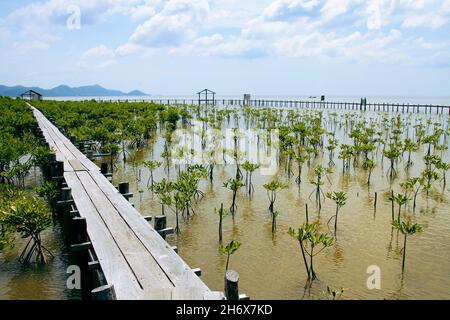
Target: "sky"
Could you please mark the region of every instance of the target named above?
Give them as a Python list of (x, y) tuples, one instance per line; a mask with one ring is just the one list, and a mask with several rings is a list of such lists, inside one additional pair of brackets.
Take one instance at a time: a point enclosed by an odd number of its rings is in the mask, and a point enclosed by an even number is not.
[(260, 95), (282, 95), (429, 96), (450, 96), (450, 0), (170, 0), (43, 0), (39, 1), (19, 0), (0, 0), (0, 84), (52, 87), (62, 84), (73, 86), (96, 84), (109, 88), (127, 91), (138, 89), (151, 94), (174, 95), (189, 95), (208, 87), (221, 95), (249, 93)]

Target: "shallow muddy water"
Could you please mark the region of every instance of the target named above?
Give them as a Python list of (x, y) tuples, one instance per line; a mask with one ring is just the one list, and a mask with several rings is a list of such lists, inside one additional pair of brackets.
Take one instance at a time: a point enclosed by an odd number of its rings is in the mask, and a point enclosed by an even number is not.
[[(230, 268), (237, 271), (240, 276), (239, 289), (253, 299), (323, 299), (327, 285), (334, 289), (345, 288), (344, 299), (450, 299), (450, 197), (448, 184), (444, 194), (440, 185), (432, 189), (428, 198), (425, 193), (420, 193), (417, 199), (417, 210), (412, 214), (412, 204), (407, 204), (407, 212), (414, 217), (416, 222), (424, 226), (424, 232), (408, 237), (406, 267), (403, 276), (401, 272), (403, 237), (391, 228), (391, 203), (389, 197), (391, 188), (386, 173), (389, 167), (389, 160), (385, 159), (381, 166), (382, 153), (380, 149), (375, 156), (377, 166), (373, 171), (370, 188), (367, 187), (367, 171), (352, 166), (350, 174), (342, 174), (342, 162), (335, 151), (333, 173), (325, 181), (323, 191), (345, 191), (348, 195), (347, 203), (340, 211), (336, 243), (316, 257), (314, 264), (319, 280), (314, 282), (311, 290), (305, 291), (306, 276), (298, 242), (287, 234), (289, 227), (297, 227), (305, 221), (305, 204), (309, 204), (309, 220), (319, 218), (323, 226), (323, 231), (328, 231), (327, 222), (334, 213), (336, 205), (330, 199), (325, 200), (319, 216), (314, 200), (314, 195), (309, 199), (314, 186), (308, 181), (313, 178), (313, 170), (316, 165), (328, 163), (328, 151), (312, 160), (310, 165), (304, 164), (300, 191), (294, 177), (288, 178), (282, 165), (275, 177), (260, 175), (259, 170), (254, 173), (253, 182), (256, 191), (250, 199), (243, 188), (238, 192), (237, 203), (238, 208), (234, 221), (230, 215), (224, 219), (224, 243), (234, 239), (242, 243), (241, 248), (231, 257)], [(225, 207), (230, 207), (232, 192), (222, 186), (223, 182), (235, 175), (236, 166), (230, 164), (226, 166), (216, 166), (213, 184), (207, 178), (201, 181), (201, 189), (206, 195), (193, 206), (196, 214), (186, 221), (181, 218), (181, 234), (167, 237), (168, 243), (178, 246), (180, 256), (193, 268), (202, 268), (202, 278), (212, 290), (223, 290), (223, 277), (226, 259), (218, 250), (218, 216), (213, 211), (223, 203)], [(164, 141), (159, 135), (155, 141), (132, 153), (125, 165), (120, 160), (115, 171), (113, 181), (115, 185), (126, 180), (135, 196), (130, 200), (143, 215), (158, 215), (162, 211), (157, 199), (146, 188), (149, 172), (138, 163), (150, 159), (160, 159)], [(279, 212), (276, 234), (272, 234), (268, 198), (263, 185), (276, 177), (288, 184), (288, 188), (279, 192), (274, 208)], [(402, 192), (397, 183), (404, 181), (406, 177), (418, 175), (422, 168), (424, 149), (412, 155), (415, 166), (405, 172), (405, 162), (401, 161), (395, 165), (400, 176), (392, 183), (395, 192)], [(367, 268), (374, 265), (381, 269), (381, 289), (368, 290), (366, 282), (369, 276)], [(160, 168), (154, 171), (155, 181), (159, 181), (168, 174), (165, 169)], [(168, 225), (175, 227), (175, 214), (167, 209)], [(341, 127), (336, 134), (340, 144), (348, 140)], [(170, 179), (176, 179), (176, 169), (170, 167)], [(377, 210), (374, 210), (374, 192), (378, 193)], [(365, 116), (377, 119), (378, 115), (371, 113)], [(447, 150), (443, 157), (448, 163), (449, 159)], [(445, 123), (449, 118), (439, 118)], [(295, 176), (297, 172), (294, 164), (293, 169)]]
[[(237, 202), (238, 209), (234, 221), (230, 215), (224, 219), (224, 243), (234, 239), (242, 243), (241, 248), (231, 257), (230, 268), (240, 273), (239, 290), (254, 299), (324, 299), (323, 291), (329, 286), (335, 289), (346, 288), (343, 299), (450, 299), (450, 191), (448, 185), (444, 193), (438, 183), (427, 198), (424, 192), (418, 195), (416, 212), (412, 214), (412, 204), (408, 203), (407, 210), (424, 228), (424, 232), (409, 237), (405, 272), (403, 276), (401, 270), (403, 237), (391, 229), (391, 203), (388, 199), (391, 188), (386, 174), (389, 164), (387, 160), (381, 165), (381, 149), (374, 155), (377, 166), (373, 171), (370, 189), (366, 185), (367, 173), (360, 168), (351, 168), (350, 174), (342, 174), (342, 161), (334, 155), (334, 172), (325, 181), (323, 192), (344, 190), (348, 195), (347, 203), (340, 211), (336, 243), (318, 255), (314, 263), (319, 280), (314, 282), (311, 290), (305, 291), (306, 276), (298, 242), (287, 234), (289, 227), (296, 227), (305, 221), (305, 205), (308, 204), (310, 220), (319, 218), (323, 225), (323, 231), (328, 231), (327, 222), (334, 213), (335, 205), (330, 199), (325, 200), (320, 215), (314, 203), (314, 196), (309, 198), (314, 186), (308, 181), (313, 178), (313, 168), (318, 164), (328, 164), (328, 151), (303, 166), (301, 190), (292, 178), (288, 178), (282, 165), (275, 177), (261, 175), (258, 169), (253, 176), (255, 191), (250, 199), (243, 187), (238, 193)], [(201, 189), (206, 195), (193, 206), (196, 214), (186, 221), (181, 218), (181, 234), (167, 236), (168, 243), (178, 246), (180, 256), (193, 268), (202, 268), (202, 280), (213, 290), (223, 290), (223, 277), (226, 259), (218, 250), (218, 216), (213, 211), (223, 203), (226, 208), (231, 204), (232, 192), (222, 186), (223, 182), (235, 175), (236, 165), (216, 166), (213, 183), (206, 179), (201, 180)], [(18, 241), (15, 248), (0, 254), (0, 299), (79, 299), (77, 292), (66, 290), (68, 256), (57, 224), (43, 233), (44, 244), (56, 255), (46, 266), (22, 265), (16, 260), (25, 243)], [(134, 195), (130, 200), (143, 215), (158, 215), (162, 211), (157, 199), (147, 189), (148, 171), (138, 164), (144, 160), (160, 158), (164, 142), (159, 133), (153, 144), (149, 142), (140, 150), (131, 152), (125, 165), (120, 159), (114, 173), (113, 184), (127, 180)], [(279, 212), (276, 234), (272, 234), (268, 197), (262, 185), (277, 177), (290, 186), (278, 194), (274, 208)], [(426, 150), (412, 154), (415, 165), (408, 171), (404, 171), (405, 163), (400, 161), (396, 166), (399, 176), (393, 183), (394, 192), (401, 192), (398, 183), (408, 176), (418, 175), (423, 166), (421, 158)], [(379, 266), (381, 271), (381, 289), (368, 290), (366, 283), (368, 278), (367, 268), (373, 265)], [(342, 127), (336, 132), (340, 143), (350, 142)], [(154, 173), (156, 182), (167, 176), (167, 171), (160, 167)], [(168, 226), (175, 226), (175, 214), (167, 209)], [(41, 180), (32, 173), (26, 183), (31, 187)], [(175, 167), (170, 167), (170, 179), (176, 179)], [(378, 193), (377, 210), (374, 210), (374, 192)], [(449, 152), (445, 151), (444, 160), (449, 162)], [(365, 115), (378, 120), (375, 113)], [(98, 164), (109, 159), (98, 159)], [(294, 176), (298, 172), (293, 165)], [(449, 118), (439, 118), (445, 122)]]

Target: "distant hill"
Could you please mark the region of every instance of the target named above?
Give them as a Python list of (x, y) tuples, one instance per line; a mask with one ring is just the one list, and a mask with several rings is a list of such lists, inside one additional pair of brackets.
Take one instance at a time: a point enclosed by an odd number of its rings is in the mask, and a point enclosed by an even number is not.
[(75, 87), (70, 87), (66, 85), (61, 85), (51, 89), (45, 89), (38, 87), (33, 87), (15, 86), (11, 87), (2, 85), (0, 85), (0, 96), (5, 96), (16, 97), (25, 92), (29, 90), (33, 90), (41, 94), (45, 97), (55, 97), (86, 96), (90, 97), (91, 96), (148, 96), (149, 94), (136, 90), (127, 93), (117, 90), (112, 90), (104, 88), (99, 85), (94, 85)]

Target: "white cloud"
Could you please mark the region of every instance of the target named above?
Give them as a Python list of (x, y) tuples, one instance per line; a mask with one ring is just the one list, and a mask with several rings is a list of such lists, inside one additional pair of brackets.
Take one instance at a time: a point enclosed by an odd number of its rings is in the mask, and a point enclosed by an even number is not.
[(125, 44), (120, 46), (116, 48), (115, 53), (120, 56), (124, 56), (134, 54), (142, 51), (146, 48), (144, 48), (141, 46), (131, 43), (127, 43)]
[(98, 69), (105, 68), (113, 65), (117, 63), (115, 51), (102, 44), (97, 46), (89, 49), (83, 53), (79, 62), (79, 66), (85, 69), (93, 68)]
[(266, 19), (284, 19), (288, 18), (292, 15), (297, 15), (303, 12), (305, 13), (310, 11), (319, 5), (320, 1), (318, 0), (275, 0), (263, 10), (262, 16)]
[(412, 28), (423, 27), (436, 29), (441, 27), (445, 25), (449, 22), (449, 17), (445, 17), (438, 13), (433, 13), (431, 14), (417, 15), (406, 18), (402, 23), (402, 27), (407, 28)]
[(140, 25), (136, 29), (130, 38), (130, 42), (150, 47), (174, 47), (183, 45), (187, 41), (191, 40), (197, 36), (197, 28), (204, 22), (206, 17), (209, 13), (209, 5), (207, 0), (172, 0), (165, 2), (162, 10)]
[(321, 7), (322, 18), (327, 21), (331, 20), (342, 14), (347, 13), (350, 8), (353, 4), (359, 3), (362, 1), (360, 0), (326, 0), (325, 4)]
[(82, 56), (83, 59), (98, 58), (110, 58), (114, 57), (114, 51), (105, 46), (106, 45), (101, 44), (86, 51)]
[(366, 11), (368, 15), (367, 22), (367, 28), (370, 30), (378, 30), (389, 23), (391, 16), (394, 11), (396, 0), (373, 0), (368, 3)]

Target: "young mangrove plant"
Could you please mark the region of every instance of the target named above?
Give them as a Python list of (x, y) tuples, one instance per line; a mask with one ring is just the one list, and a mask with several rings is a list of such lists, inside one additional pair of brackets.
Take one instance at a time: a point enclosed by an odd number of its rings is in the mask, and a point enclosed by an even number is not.
[[(305, 223), (297, 229), (290, 228), (288, 232), (289, 235), (296, 239), (299, 243), (307, 275), (307, 281), (305, 287), (311, 286), (313, 281), (317, 278), (313, 263), (314, 257), (324, 250), (325, 248), (330, 247), (333, 243), (334, 239), (327, 234), (321, 233), (319, 229), (320, 226), (318, 221), (311, 223)], [(307, 261), (309, 256), (309, 262)]]
[(40, 263), (44, 263), (47, 261), (45, 251), (53, 257), (53, 254), (42, 244), (41, 233), (51, 225), (51, 218), (43, 201), (38, 198), (31, 196), (20, 191), (10, 193), (8, 203), (2, 205), (0, 215), (0, 226), (13, 233), (20, 235), (21, 238), (29, 240), (20, 255), (19, 260), (24, 263), (28, 263), (34, 261)]
[(394, 228), (400, 231), (404, 236), (403, 254), (402, 261), (402, 272), (404, 272), (406, 255), (406, 251), (407, 237), (416, 233), (419, 233), (423, 231), (423, 227), (415, 223), (412, 223), (410, 219), (409, 218), (403, 221), (393, 221), (392, 224), (393, 228)]
[(245, 184), (247, 187), (247, 189), (250, 196), (254, 191), (254, 187), (252, 181), (252, 176), (255, 170), (257, 170), (260, 166), (259, 164), (248, 162), (250, 161), (245, 161), (242, 165), (241, 167), (246, 171), (246, 175)]
[(337, 290), (330, 287), (328, 285), (326, 291), (323, 292), (323, 294), (327, 300), (331, 300), (335, 301), (336, 300), (340, 300), (345, 291), (344, 287)]
[(419, 145), (411, 140), (412, 139), (407, 138), (404, 142), (404, 151), (408, 152), (408, 157), (406, 166), (407, 168), (411, 167), (413, 163), (411, 159), (411, 153), (414, 152), (418, 151), (419, 147)]
[(373, 169), (377, 166), (376, 165), (374, 161), (370, 159), (368, 159), (365, 164), (366, 168), (368, 171), (368, 176), (367, 185), (370, 186), (370, 182)]
[(279, 213), (274, 210), (274, 204), (276, 200), (277, 194), (280, 190), (287, 188), (287, 185), (279, 181), (270, 181), (272, 182), (262, 185), (266, 189), (270, 204), (269, 206), (269, 210), (272, 216), (272, 231), (273, 233), (276, 229), (276, 217)]
[(332, 173), (332, 169), (319, 165), (314, 170), (314, 174), (316, 178), (315, 180), (311, 180), (310, 183), (316, 186), (315, 187), (315, 188), (311, 193), (309, 197), (314, 193), (315, 193), (316, 206), (321, 210), (322, 196), (325, 198), (325, 195), (322, 190), (321, 186), (324, 184), (323, 179), (327, 174)]
[(394, 165), (397, 159), (400, 155), (401, 153), (399, 149), (392, 145), (391, 144), (390, 149), (384, 151), (384, 156), (390, 160), (390, 168), (389, 168), (387, 173), (390, 178), (391, 181), (395, 178), (397, 177), (397, 173), (395, 169)]
[(341, 192), (327, 192), (326, 197), (333, 200), (336, 204), (336, 208), (335, 215), (330, 218), (328, 222), (329, 223), (333, 217), (335, 221), (334, 226), (335, 237), (336, 235), (338, 218), (338, 214), (340, 209), (341, 208), (346, 204), (347, 196), (345, 192), (339, 191)]
[(400, 222), (401, 218), (401, 207), (407, 205), (405, 204), (410, 200), (412, 200), (405, 195), (400, 193), (396, 195), (395, 194), (391, 196), (393, 201), (398, 204), (397, 222)]
[(450, 171), (450, 163), (442, 162), (444, 161), (440, 160), (435, 164), (436, 168), (436, 169), (441, 170), (443, 185), (443, 190), (445, 190), (446, 184), (446, 174), (449, 169)]
[(240, 188), (244, 186), (243, 182), (239, 179), (233, 179), (231, 178), (224, 182), (223, 187), (230, 189), (233, 193), (232, 198), (232, 203), (230, 207), (230, 211), (232, 215), (233, 219), (237, 211), (237, 207), (236, 200), (237, 192)]
[(161, 214), (165, 216), (165, 206), (168, 206), (172, 204), (172, 200), (171, 191), (172, 193), (174, 187), (173, 183), (164, 178), (159, 182), (155, 182), (151, 188), (151, 191), (156, 194), (158, 198), (161, 205)]
[(434, 163), (436, 163), (436, 161), (431, 158), (431, 161), (430, 158), (434, 156), (426, 156), (424, 157), (426, 165), (425, 169), (421, 172), (421, 176), (422, 178), (420, 181), (422, 185), (422, 186), (424, 190), (425, 188), (427, 197), (429, 196), (429, 190), (431, 189), (433, 181), (438, 180), (440, 176), (439, 175), (435, 168)]
[(55, 214), (55, 212), (57, 204), (57, 199), (60, 193), (60, 191), (56, 182), (52, 181), (45, 181), (41, 187), (36, 187), (35, 190), (38, 195), (46, 199), (51, 209), (53, 217)]

